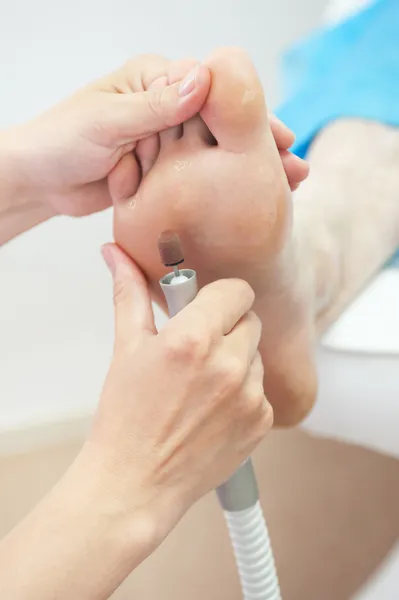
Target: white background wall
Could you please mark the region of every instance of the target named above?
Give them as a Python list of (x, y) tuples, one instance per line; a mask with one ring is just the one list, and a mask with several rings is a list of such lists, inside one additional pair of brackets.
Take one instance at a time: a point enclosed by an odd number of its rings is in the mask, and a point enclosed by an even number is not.
[(0, 6), (1, 105), (0, 126), (29, 117), (58, 100), (92, 78), (116, 67), (129, 56), (145, 52), (157, 52), (173, 58), (188, 54), (201, 57), (217, 46), (231, 44), (243, 46), (252, 54), (268, 89), (271, 102), (276, 101), (276, 58), (284, 45), (317, 23), (326, 0), (202, 0), (198, 2), (178, 0), (155, 0), (151, 2), (132, 0), (16, 0), (7, 3), (3, 0)]

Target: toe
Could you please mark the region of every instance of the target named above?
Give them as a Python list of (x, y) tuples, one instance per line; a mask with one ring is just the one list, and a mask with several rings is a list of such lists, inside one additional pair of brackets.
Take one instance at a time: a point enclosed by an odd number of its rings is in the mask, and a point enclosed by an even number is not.
[[(197, 144), (203, 142), (207, 144), (214, 144), (214, 138), (202, 119), (198, 115), (190, 119), (184, 123), (182, 132), (180, 130), (180, 138), (183, 134), (186, 143), (191, 145), (192, 143)], [(195, 68), (198, 63), (199, 62), (192, 58), (187, 58), (171, 63), (167, 71), (168, 83), (172, 84), (183, 79), (186, 73)]]
[(296, 189), (300, 183), (306, 179), (309, 173), (309, 167), (308, 163), (287, 150), (281, 150), (280, 153), (281, 160), (289, 183), (292, 190)]
[(260, 137), (269, 131), (265, 102), (261, 83), (251, 60), (247, 54), (242, 50), (234, 48), (227, 48), (216, 51), (205, 61), (205, 65), (210, 69), (212, 78), (211, 89), (204, 106), (200, 113), (204, 121), (220, 146), (227, 150), (235, 152), (243, 152), (259, 141)]
[(129, 153), (124, 156), (117, 164), (110, 173), (108, 177), (108, 187), (111, 198), (114, 205), (123, 204), (136, 193), (140, 182), (140, 169), (137, 161), (133, 154)]
[(292, 130), (290, 129), (277, 117), (273, 114), (271, 112), (268, 116), (271, 129), (277, 146), (279, 150), (287, 150), (294, 144), (295, 140), (295, 136)]
[[(179, 125), (163, 131), (159, 134), (160, 148), (164, 149), (170, 145), (173, 142), (181, 137), (182, 133), (182, 127), (183, 126)], [(154, 91), (154, 89), (161, 90), (167, 87), (171, 83), (175, 83), (169, 81), (169, 75), (161, 77), (153, 82), (149, 89)], [(152, 164), (155, 162), (156, 157), (155, 157)]]
[(161, 151), (169, 148), (171, 144), (172, 144), (177, 140), (181, 138), (183, 134), (183, 128), (182, 124), (177, 126), (173, 127), (163, 131), (160, 134), (160, 141)]
[(159, 153), (160, 145), (160, 140), (158, 134), (154, 134), (147, 138), (138, 142), (136, 149), (136, 156), (139, 162), (141, 167), (142, 177), (145, 177), (150, 170), (154, 165)]
[(199, 115), (197, 115), (184, 123), (183, 128), (183, 132), (184, 142), (189, 145), (215, 145), (215, 139), (202, 119)]
[[(154, 164), (159, 154), (160, 144), (159, 134), (154, 134), (146, 138), (139, 141), (136, 147), (136, 155), (141, 167), (142, 176), (145, 177)], [(164, 89), (168, 84), (168, 78), (164, 75), (154, 80), (148, 89)]]

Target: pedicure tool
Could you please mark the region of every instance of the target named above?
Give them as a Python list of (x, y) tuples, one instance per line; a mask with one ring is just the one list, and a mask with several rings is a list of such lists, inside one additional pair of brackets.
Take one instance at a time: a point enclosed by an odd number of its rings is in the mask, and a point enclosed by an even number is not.
[[(237, 564), (244, 600), (281, 600), (280, 590), (267, 528), (260, 503), (258, 489), (254, 469), (250, 457), (228, 481), (217, 488), (217, 495), (225, 516)], [(179, 268), (184, 261), (183, 249), (178, 234), (172, 231), (164, 231), (158, 239), (158, 247), (162, 263), (174, 269), (159, 281), (167, 302), (169, 315), (171, 318), (193, 301), (198, 292), (197, 276), (195, 270)]]

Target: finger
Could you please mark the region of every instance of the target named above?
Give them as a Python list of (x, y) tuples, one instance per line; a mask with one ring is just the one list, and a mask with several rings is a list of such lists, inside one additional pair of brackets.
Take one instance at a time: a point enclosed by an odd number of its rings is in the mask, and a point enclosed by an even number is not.
[(295, 140), (295, 136), (292, 130), (287, 127), (284, 123), (273, 114), (269, 112), (269, 121), (272, 132), (277, 146), (279, 150), (286, 150), (290, 148), (293, 144)]
[(120, 68), (97, 81), (93, 84), (96, 88), (106, 92), (115, 92), (123, 94), (130, 94), (145, 91), (157, 78), (167, 75), (167, 71), (172, 61), (169, 60), (159, 55), (153, 54), (146, 54), (129, 60)]
[(246, 402), (253, 401), (258, 408), (268, 410), (270, 406), (265, 396), (264, 389), (264, 368), (261, 356), (259, 352), (256, 352), (245, 379), (242, 386), (241, 394)]
[(262, 392), (264, 394), (263, 386), (264, 376), (264, 367), (260, 352), (256, 350), (253, 357), (248, 374), (244, 383), (244, 389), (252, 388), (254, 392), (257, 390)]
[(262, 326), (261, 321), (253, 311), (250, 311), (243, 317), (231, 331), (229, 334), (224, 337), (222, 345), (224, 349), (232, 353), (242, 361), (246, 362), (249, 368), (257, 353), (259, 344), (261, 338)]
[(169, 69), (173, 61), (160, 55), (152, 54), (148, 54), (126, 62), (124, 72), (133, 85), (131, 90), (135, 92), (142, 91), (146, 91), (156, 79), (162, 76), (166, 76)]
[(70, 191), (68, 194), (68, 201), (64, 206), (63, 210), (66, 215), (78, 217), (88, 215), (104, 210), (112, 205), (110, 194), (108, 188), (106, 179), (102, 179), (88, 185), (80, 187)]
[[(137, 142), (137, 144), (135, 153), (140, 163), (141, 169), (141, 175), (143, 179), (146, 176), (153, 166), (159, 154), (160, 148), (160, 143), (159, 134), (157, 133)], [(153, 89), (162, 90), (168, 85), (168, 81), (166, 76), (162, 76), (154, 81), (149, 87), (152, 91)]]
[(183, 79), (190, 70), (196, 67), (198, 61), (193, 58), (186, 58), (174, 61), (169, 60), (162, 56), (154, 54), (146, 54), (129, 60), (118, 70), (96, 81), (93, 85), (98, 89), (105, 91), (114, 91), (120, 93), (135, 93), (145, 91), (159, 79), (166, 78), (169, 84), (172, 84)]
[(198, 63), (197, 59), (191, 58), (183, 59), (171, 62), (168, 67), (167, 70), (168, 83), (172, 84), (182, 80), (188, 72), (195, 68)]
[(284, 151), (280, 151), (280, 155), (285, 172), (289, 183), (291, 187), (302, 182), (308, 177), (309, 173), (309, 164), (304, 160), (298, 157), (287, 150), (282, 150)]
[(180, 124), (193, 116), (202, 108), (210, 88), (210, 72), (206, 67), (198, 65), (195, 69), (189, 72), (183, 80), (167, 86), (163, 89), (154, 89), (134, 94), (109, 94), (109, 109), (103, 116), (105, 121), (102, 125), (112, 132), (114, 144), (119, 146), (143, 139), (150, 135)]
[[(151, 89), (163, 83), (165, 85), (170, 85), (182, 80), (188, 72), (195, 68), (198, 63), (199, 62), (192, 58), (186, 58), (180, 60), (171, 62), (168, 67), (166, 76), (155, 80), (152, 84)], [(183, 133), (182, 125), (178, 125), (163, 132), (160, 139), (161, 145), (173, 140), (180, 139)]]
[(264, 368), (260, 353), (256, 352), (245, 379), (242, 386), (240, 396), (245, 404), (249, 405), (251, 412), (263, 421), (262, 426), (262, 431), (263, 435), (272, 427), (273, 421), (273, 410), (266, 397), (264, 391)]
[(138, 142), (136, 149), (136, 155), (140, 163), (141, 167), (141, 173), (143, 179), (146, 176), (153, 166), (159, 154), (160, 148), (160, 142), (158, 134), (154, 134)]
[(125, 344), (134, 345), (135, 341), (139, 342), (143, 337), (156, 334), (153, 311), (147, 283), (142, 273), (133, 261), (115, 244), (106, 244), (101, 250), (104, 259), (112, 275), (114, 288), (115, 322), (115, 345)]
[(114, 205), (121, 201), (125, 201), (133, 196), (136, 192), (140, 183), (140, 169), (137, 160), (131, 151), (130, 153), (124, 155), (111, 171), (108, 177), (108, 187), (110, 196)]
[(218, 281), (205, 286), (188, 306), (169, 321), (164, 330), (167, 336), (168, 327), (177, 327), (184, 331), (195, 331), (207, 333), (213, 339), (217, 339), (221, 336), (229, 333), (243, 316), (252, 308), (255, 296), (253, 291), (247, 282), (237, 279), (227, 279)]
[[(182, 125), (178, 125), (168, 129), (157, 135), (158, 140), (159, 144), (158, 150), (160, 151), (165, 140), (172, 140), (179, 139), (182, 134)], [(181, 79), (180, 77), (173, 81), (169, 81), (168, 77), (165, 76), (158, 79), (150, 86), (149, 91), (156, 90), (162, 90), (169, 85)], [(188, 67), (184, 73), (190, 72)], [(151, 136), (149, 139), (153, 138), (155, 136)], [(142, 143), (141, 144), (145, 143), (145, 139)]]

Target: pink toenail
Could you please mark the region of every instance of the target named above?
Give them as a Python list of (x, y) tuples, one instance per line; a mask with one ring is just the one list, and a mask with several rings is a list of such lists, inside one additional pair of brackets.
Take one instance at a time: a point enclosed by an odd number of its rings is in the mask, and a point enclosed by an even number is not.
[(195, 89), (196, 85), (196, 79), (198, 71), (198, 65), (195, 69), (191, 70), (188, 74), (182, 81), (179, 88), (179, 96), (183, 97), (188, 95)]

